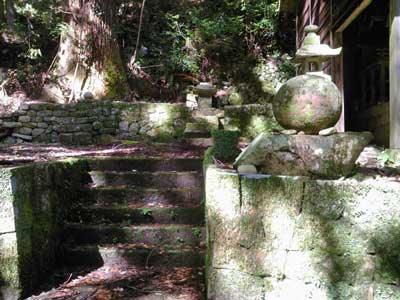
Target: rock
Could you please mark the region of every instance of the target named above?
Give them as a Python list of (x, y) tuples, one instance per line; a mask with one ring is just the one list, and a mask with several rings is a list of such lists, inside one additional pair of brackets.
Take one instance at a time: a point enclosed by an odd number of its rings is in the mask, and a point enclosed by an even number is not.
[(73, 143), (73, 134), (71, 133), (64, 133), (59, 135), (59, 140), (61, 144), (68, 145), (72, 145)]
[(26, 135), (30, 135), (32, 134), (32, 130), (31, 128), (23, 127), (21, 128), (17, 131), (21, 134)]
[(92, 125), (94, 130), (98, 130), (102, 128), (103, 126), (102, 122), (100, 122), (96, 121), (95, 123), (94, 121)]
[(38, 123), (37, 127), (40, 128), (47, 128), (50, 126), (46, 123), (41, 122), (39, 123)]
[(94, 96), (92, 92), (88, 91), (86, 91), (85, 93), (84, 91), (83, 98), (85, 100), (93, 100), (94, 98)]
[(131, 133), (135, 133), (136, 134), (139, 128), (139, 125), (136, 123), (132, 123), (129, 128), (129, 132)]
[(237, 169), (238, 173), (251, 174), (256, 174), (258, 173), (256, 167), (253, 165), (240, 165)]
[(301, 131), (296, 134), (300, 135), (305, 135), (305, 132), (303, 131)]
[(127, 132), (129, 129), (129, 122), (127, 121), (121, 121), (119, 124), (119, 129), (124, 132)]
[(2, 127), (7, 128), (17, 128), (22, 126), (22, 123), (20, 122), (3, 122)]
[(88, 145), (92, 144), (92, 136), (90, 133), (84, 132), (79, 132), (74, 134), (74, 138), (73, 143), (76, 145)]
[(277, 121), (283, 127), (289, 129), (295, 129), (299, 131), (303, 131), (308, 134), (317, 134), (320, 130), (334, 126), (340, 118), (342, 107), (342, 98), (338, 89), (333, 82), (323, 77), (314, 75), (302, 75), (291, 79), (282, 86), (275, 97), (273, 103), (273, 111)]
[(373, 138), (372, 134), (368, 132), (359, 133), (350, 132), (346, 133), (340, 133), (329, 136), (301, 135), (277, 135), (261, 134), (239, 155), (234, 164), (235, 167), (248, 164), (256, 166), (259, 172), (275, 175), (284, 175), (315, 176), (323, 178), (335, 179), (343, 176), (347, 176), (352, 170), (358, 157), (363, 150)]
[(16, 138), (12, 137), (8, 137), (4, 139), (2, 143), (10, 145), (8, 144), (15, 144), (16, 142)]
[(32, 139), (32, 136), (28, 135), (21, 134), (15, 133), (14, 134), (13, 132), (12, 137), (14, 137), (18, 139), (29, 141), (33, 140)]
[(36, 137), (44, 133), (45, 131), (45, 129), (41, 128), (35, 128), (37, 129), (33, 129), (32, 134), (33, 137)]
[(31, 117), (29, 116), (21, 116), (18, 118), (18, 122), (29, 122), (31, 121)]
[(293, 135), (297, 134), (297, 130), (293, 129), (289, 129), (285, 130), (282, 130), (281, 133), (287, 135)]
[(338, 132), (337, 131), (336, 127), (332, 127), (330, 128), (324, 129), (319, 132), (319, 135), (322, 136), (329, 136), (334, 134)]

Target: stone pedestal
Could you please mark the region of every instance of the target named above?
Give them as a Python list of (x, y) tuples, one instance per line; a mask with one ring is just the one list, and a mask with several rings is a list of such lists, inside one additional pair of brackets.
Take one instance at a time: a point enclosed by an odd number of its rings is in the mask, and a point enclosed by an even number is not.
[(266, 174), (277, 175), (309, 176), (333, 179), (350, 174), (358, 157), (362, 151), (369, 143), (373, 139), (373, 135), (368, 132), (361, 133), (350, 132), (334, 134), (329, 136), (301, 135), (286, 135), (282, 134), (274, 135), (264, 133), (259, 135), (241, 154), (237, 159), (234, 165), (236, 167), (243, 165), (253, 165), (257, 167), (259, 172)]

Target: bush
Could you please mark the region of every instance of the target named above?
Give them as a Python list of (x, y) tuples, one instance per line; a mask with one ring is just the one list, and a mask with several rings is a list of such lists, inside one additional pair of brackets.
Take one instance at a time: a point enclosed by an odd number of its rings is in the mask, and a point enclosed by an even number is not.
[(239, 131), (214, 130), (212, 130), (212, 136), (214, 141), (213, 152), (213, 156), (217, 159), (221, 161), (226, 163), (234, 161), (236, 157), (240, 154), (240, 150), (238, 148), (238, 143), (240, 135)]

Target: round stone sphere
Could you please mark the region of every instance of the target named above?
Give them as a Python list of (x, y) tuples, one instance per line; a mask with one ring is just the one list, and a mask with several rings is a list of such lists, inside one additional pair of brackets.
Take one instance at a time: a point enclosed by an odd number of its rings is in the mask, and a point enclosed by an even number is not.
[(342, 98), (340, 92), (334, 83), (330, 80), (322, 76), (314, 75), (301, 75), (288, 80), (279, 90), (274, 99), (273, 106), (273, 111), (276, 119), (280, 125), (286, 129), (294, 129), (305, 132), (307, 134), (318, 134), (320, 130), (334, 126), (340, 118), (342, 107)]

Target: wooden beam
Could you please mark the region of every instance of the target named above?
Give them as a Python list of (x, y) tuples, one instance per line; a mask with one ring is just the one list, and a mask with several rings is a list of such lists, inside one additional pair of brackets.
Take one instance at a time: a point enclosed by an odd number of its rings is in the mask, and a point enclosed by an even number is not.
[(390, 148), (400, 148), (400, 78), (400, 0), (390, 0), (390, 44), (389, 48), (390, 60), (389, 64), (390, 80)]
[(361, 4), (356, 8), (344, 22), (337, 30), (336, 32), (342, 32), (349, 26), (350, 26), (353, 21), (370, 5), (373, 1), (374, 0), (363, 0)]

